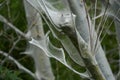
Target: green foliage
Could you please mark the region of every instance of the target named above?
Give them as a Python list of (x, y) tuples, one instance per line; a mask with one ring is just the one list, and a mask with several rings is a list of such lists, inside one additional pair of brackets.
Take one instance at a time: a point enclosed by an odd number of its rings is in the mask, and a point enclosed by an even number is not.
[(0, 80), (24, 80), (18, 77), (20, 73), (21, 72), (17, 71), (10, 70), (5, 67), (0, 66)]
[[(84, 80), (82, 79), (81, 79), (79, 75), (77, 75), (72, 71), (59, 62), (54, 59), (51, 59), (53, 70), (54, 74), (56, 78), (55, 80)], [(72, 65), (77, 68), (74, 64)]]

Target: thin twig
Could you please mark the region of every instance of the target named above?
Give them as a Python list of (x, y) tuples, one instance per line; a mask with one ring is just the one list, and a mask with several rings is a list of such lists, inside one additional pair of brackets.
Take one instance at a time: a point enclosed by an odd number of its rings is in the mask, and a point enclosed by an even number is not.
[[(15, 59), (9, 55), (10, 56), (6, 59), (8, 59), (12, 61), (16, 64), (18, 68), (29, 74), (33, 77), (35, 78), (35, 74), (26, 68), (22, 65)], [(1, 51), (0, 50), (0, 54), (6, 57), (8, 56), (8, 53)]]
[(26, 35), (26, 34), (21, 31), (12, 24), (5, 18), (1, 15), (0, 16), (0, 21), (6, 24), (11, 28), (13, 29), (22, 36), (28, 40), (31, 40), (31, 38), (27, 36)]
[(19, 38), (14, 42), (12, 47), (11, 48), (8, 53), (8, 57), (7, 55), (1, 63), (2, 66), (4, 63), (8, 58), (13, 50), (16, 46), (16, 44), (20, 41), (21, 37), (17, 37)]

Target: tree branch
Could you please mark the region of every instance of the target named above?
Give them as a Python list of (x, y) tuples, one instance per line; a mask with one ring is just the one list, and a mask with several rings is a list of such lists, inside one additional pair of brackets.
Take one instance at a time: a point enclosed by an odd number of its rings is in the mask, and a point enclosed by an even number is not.
[(6, 57), (8, 57), (9, 60), (13, 61), (17, 66), (18, 68), (31, 75), (31, 76), (35, 78), (35, 74), (33, 73), (22, 65), (15, 59), (9, 55), (9, 56), (7, 55), (9, 54), (2, 51), (0, 51), (0, 54)]
[(6, 24), (11, 28), (17, 32), (19, 34), (28, 40), (31, 40), (31, 38), (29, 37), (17, 28), (12, 24), (5, 18), (1, 15), (0, 16), (0, 21)]

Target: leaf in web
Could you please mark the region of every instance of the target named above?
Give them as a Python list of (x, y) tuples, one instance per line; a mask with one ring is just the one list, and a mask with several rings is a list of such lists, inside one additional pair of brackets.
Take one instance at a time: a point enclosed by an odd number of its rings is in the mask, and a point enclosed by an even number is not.
[(82, 77), (87, 78), (89, 78), (88, 73), (84, 72), (85, 73), (81, 73), (72, 68), (71, 66), (67, 64), (65, 57), (65, 54), (62, 48), (58, 48), (53, 45), (52, 44), (49, 39), (49, 37), (45, 37), (47, 38), (42, 39), (44, 40), (38, 41), (34, 39), (31, 40), (30, 43), (38, 47), (44, 51), (48, 57), (50, 57), (54, 58), (59, 61), (67, 67), (74, 72), (78, 74)]
[(70, 57), (73, 61), (81, 66), (85, 66), (83, 61), (78, 51), (68, 36), (58, 30), (53, 26), (50, 27), (50, 28), (54, 37), (55, 37), (60, 41), (67, 52)]
[(69, 55), (72, 60), (81, 66), (85, 66), (79, 52), (78, 51), (70, 39), (65, 35), (63, 35), (65, 36), (59, 39), (61, 42), (63, 46)]

